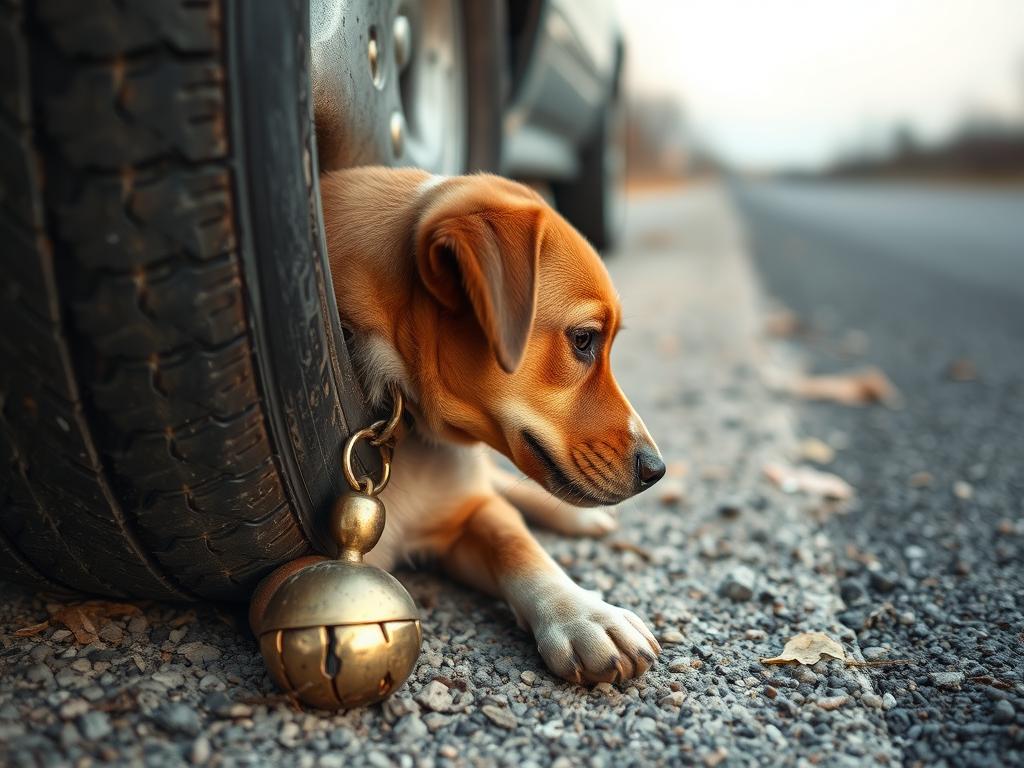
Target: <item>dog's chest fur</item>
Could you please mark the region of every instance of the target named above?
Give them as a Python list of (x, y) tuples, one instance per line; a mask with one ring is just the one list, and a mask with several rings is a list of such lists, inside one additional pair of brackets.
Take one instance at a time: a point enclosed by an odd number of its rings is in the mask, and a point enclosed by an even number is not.
[(378, 544), (366, 557), (365, 561), (389, 571), (417, 556), (427, 556), (446, 549), (458, 535), (462, 524), (474, 507), (474, 501), (493, 492), (489, 474), (490, 460), (483, 445), (463, 446), (447, 443), (428, 442), (412, 430), (396, 447), (392, 464), (392, 480), (379, 496), (386, 509), (387, 521), (384, 532)]

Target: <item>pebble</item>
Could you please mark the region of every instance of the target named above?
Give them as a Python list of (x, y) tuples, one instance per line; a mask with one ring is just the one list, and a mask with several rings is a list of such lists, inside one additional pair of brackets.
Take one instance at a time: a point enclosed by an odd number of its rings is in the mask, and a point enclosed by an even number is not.
[(892, 693), (886, 692), (882, 697), (882, 708), (887, 711), (892, 709), (896, 706), (897, 702), (896, 698)]
[(111, 622), (103, 626), (98, 633), (99, 638), (105, 642), (114, 645), (119, 645), (122, 641), (124, 633), (121, 627)]
[(97, 741), (103, 739), (111, 733), (112, 729), (110, 722), (109, 716), (104, 712), (94, 710), (85, 713), (79, 718), (78, 725), (80, 731), (83, 737), (89, 741)]
[(817, 682), (817, 676), (813, 670), (800, 664), (793, 672), (793, 677), (801, 683), (813, 685)]
[(660, 642), (667, 644), (677, 644), (685, 642), (685, 636), (677, 630), (666, 630), (660, 634), (659, 638)]
[(815, 703), (822, 709), (829, 711), (837, 710), (850, 702), (850, 697), (846, 695), (841, 695), (837, 696), (827, 697), (817, 699)]
[(200, 765), (207, 762), (210, 758), (212, 753), (211, 741), (205, 736), (201, 734), (192, 744), (189, 755), (190, 762), (195, 765)]
[(188, 626), (183, 626), (177, 628), (171, 629), (168, 634), (167, 640), (171, 645), (176, 645), (185, 637), (189, 630)]
[(945, 671), (943, 672), (936, 672), (930, 673), (930, 677), (933, 684), (938, 687), (948, 689), (959, 690), (965, 679), (965, 673), (957, 671)]
[(278, 734), (278, 740), (281, 745), (287, 748), (291, 748), (295, 746), (300, 735), (300, 729), (298, 724), (293, 721), (287, 721), (282, 724)]
[(54, 682), (54, 675), (50, 668), (44, 664), (36, 664), (29, 668), (26, 674), (26, 678), (29, 682), (38, 683), (42, 683), (48, 686)]
[(184, 686), (185, 682), (185, 677), (181, 672), (173, 671), (159, 671), (151, 674), (151, 679), (167, 688), (172, 689)]
[(871, 587), (875, 590), (882, 593), (888, 593), (894, 590), (898, 583), (896, 577), (885, 571), (871, 571), (869, 575), (869, 582)]
[(755, 574), (752, 569), (743, 565), (738, 565), (731, 569), (719, 586), (718, 593), (723, 596), (737, 602), (749, 601), (754, 595)]
[(72, 636), (72, 631), (65, 629), (59, 629), (54, 631), (50, 639), (55, 642), (61, 642)]
[(68, 701), (61, 706), (59, 711), (61, 718), (68, 720), (72, 720), (79, 717), (89, 711), (89, 703), (83, 699), (76, 698)]
[(399, 720), (394, 727), (394, 734), (402, 741), (417, 741), (427, 737), (428, 733), (428, 727), (418, 713), (410, 713)]
[(663, 708), (677, 708), (681, 706), (686, 699), (687, 695), (686, 691), (673, 691), (660, 699), (658, 703)]
[(520, 673), (520, 678), (526, 685), (533, 686), (537, 679), (536, 673), (530, 670), (526, 670)]
[(878, 646), (867, 646), (862, 649), (862, 653), (865, 660), (870, 661), (876, 661), (885, 658), (887, 654), (887, 652), (885, 648)]
[(421, 718), (431, 733), (434, 733), (448, 725), (452, 721), (452, 717), (436, 712), (429, 712)]
[(508, 709), (488, 704), (486, 704), (480, 708), (484, 715), (494, 723), (500, 727), (510, 730), (514, 729), (518, 723), (514, 715)]
[(904, 556), (909, 560), (921, 560), (925, 558), (927, 554), (926, 550), (922, 547), (917, 545), (908, 545), (903, 549)]
[(201, 691), (222, 691), (226, 689), (226, 685), (222, 679), (216, 675), (211, 673), (203, 676), (198, 684)]
[(453, 703), (453, 697), (449, 688), (439, 681), (433, 680), (421, 689), (415, 696), (415, 700), (424, 707), (430, 710), (438, 712), (446, 712), (451, 711)]
[(971, 484), (965, 481), (956, 481), (953, 485), (952, 492), (955, 497), (961, 500), (970, 500), (973, 496), (974, 490)]
[(883, 698), (877, 694), (869, 692), (870, 693), (864, 693), (861, 697), (861, 702), (866, 706), (875, 709), (880, 709), (883, 705)]
[(191, 642), (178, 647), (178, 653), (182, 654), (189, 662), (195, 665), (204, 665), (208, 662), (219, 660), (222, 654), (221, 650), (211, 645), (200, 642)]
[(1002, 700), (997, 702), (993, 709), (992, 718), (993, 723), (1004, 725), (1011, 723), (1015, 720), (1016, 714), (1015, 709), (1009, 700)]
[(201, 723), (196, 710), (184, 703), (170, 703), (156, 710), (153, 716), (154, 721), (162, 728), (169, 732), (193, 736), (197, 735), (201, 729)]

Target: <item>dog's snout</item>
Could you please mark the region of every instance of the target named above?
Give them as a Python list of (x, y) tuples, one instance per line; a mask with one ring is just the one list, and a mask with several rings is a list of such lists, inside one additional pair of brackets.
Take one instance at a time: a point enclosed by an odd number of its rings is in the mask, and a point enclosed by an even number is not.
[(666, 469), (664, 462), (658, 454), (650, 448), (644, 447), (638, 451), (635, 457), (637, 489), (639, 491), (645, 490), (656, 483), (664, 476)]

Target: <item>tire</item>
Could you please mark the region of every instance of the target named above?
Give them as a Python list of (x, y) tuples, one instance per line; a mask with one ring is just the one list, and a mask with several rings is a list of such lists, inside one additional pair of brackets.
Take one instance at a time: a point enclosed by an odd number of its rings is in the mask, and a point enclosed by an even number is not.
[(369, 422), (338, 323), (323, 239), (310, 97), (308, 3), (201, 0), (125, 3), (102, 0), (9, 0), (0, 5), (0, 311), (0, 575), (53, 590), (159, 599), (245, 599), (262, 576), (283, 562), (316, 550), (331, 551), (323, 524), (328, 503), (342, 490), (339, 447), (349, 432)]
[(557, 208), (565, 217), (597, 250), (602, 252), (612, 249), (617, 243), (623, 223), (624, 213), (622, 186), (624, 175), (624, 154), (622, 144), (622, 112), (619, 99), (614, 96), (605, 108), (595, 131), (579, 152), (579, 174), (571, 180), (552, 183), (552, 190)]

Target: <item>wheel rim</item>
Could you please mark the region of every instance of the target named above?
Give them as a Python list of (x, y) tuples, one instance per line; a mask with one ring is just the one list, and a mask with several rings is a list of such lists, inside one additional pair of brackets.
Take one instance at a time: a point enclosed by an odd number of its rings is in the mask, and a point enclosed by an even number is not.
[(328, 169), (367, 164), (410, 165), (446, 175), (463, 172), (467, 159), (468, 118), (466, 102), (466, 59), (461, 0), (365, 0), (311, 0), (311, 41), (314, 97), (321, 168)]

